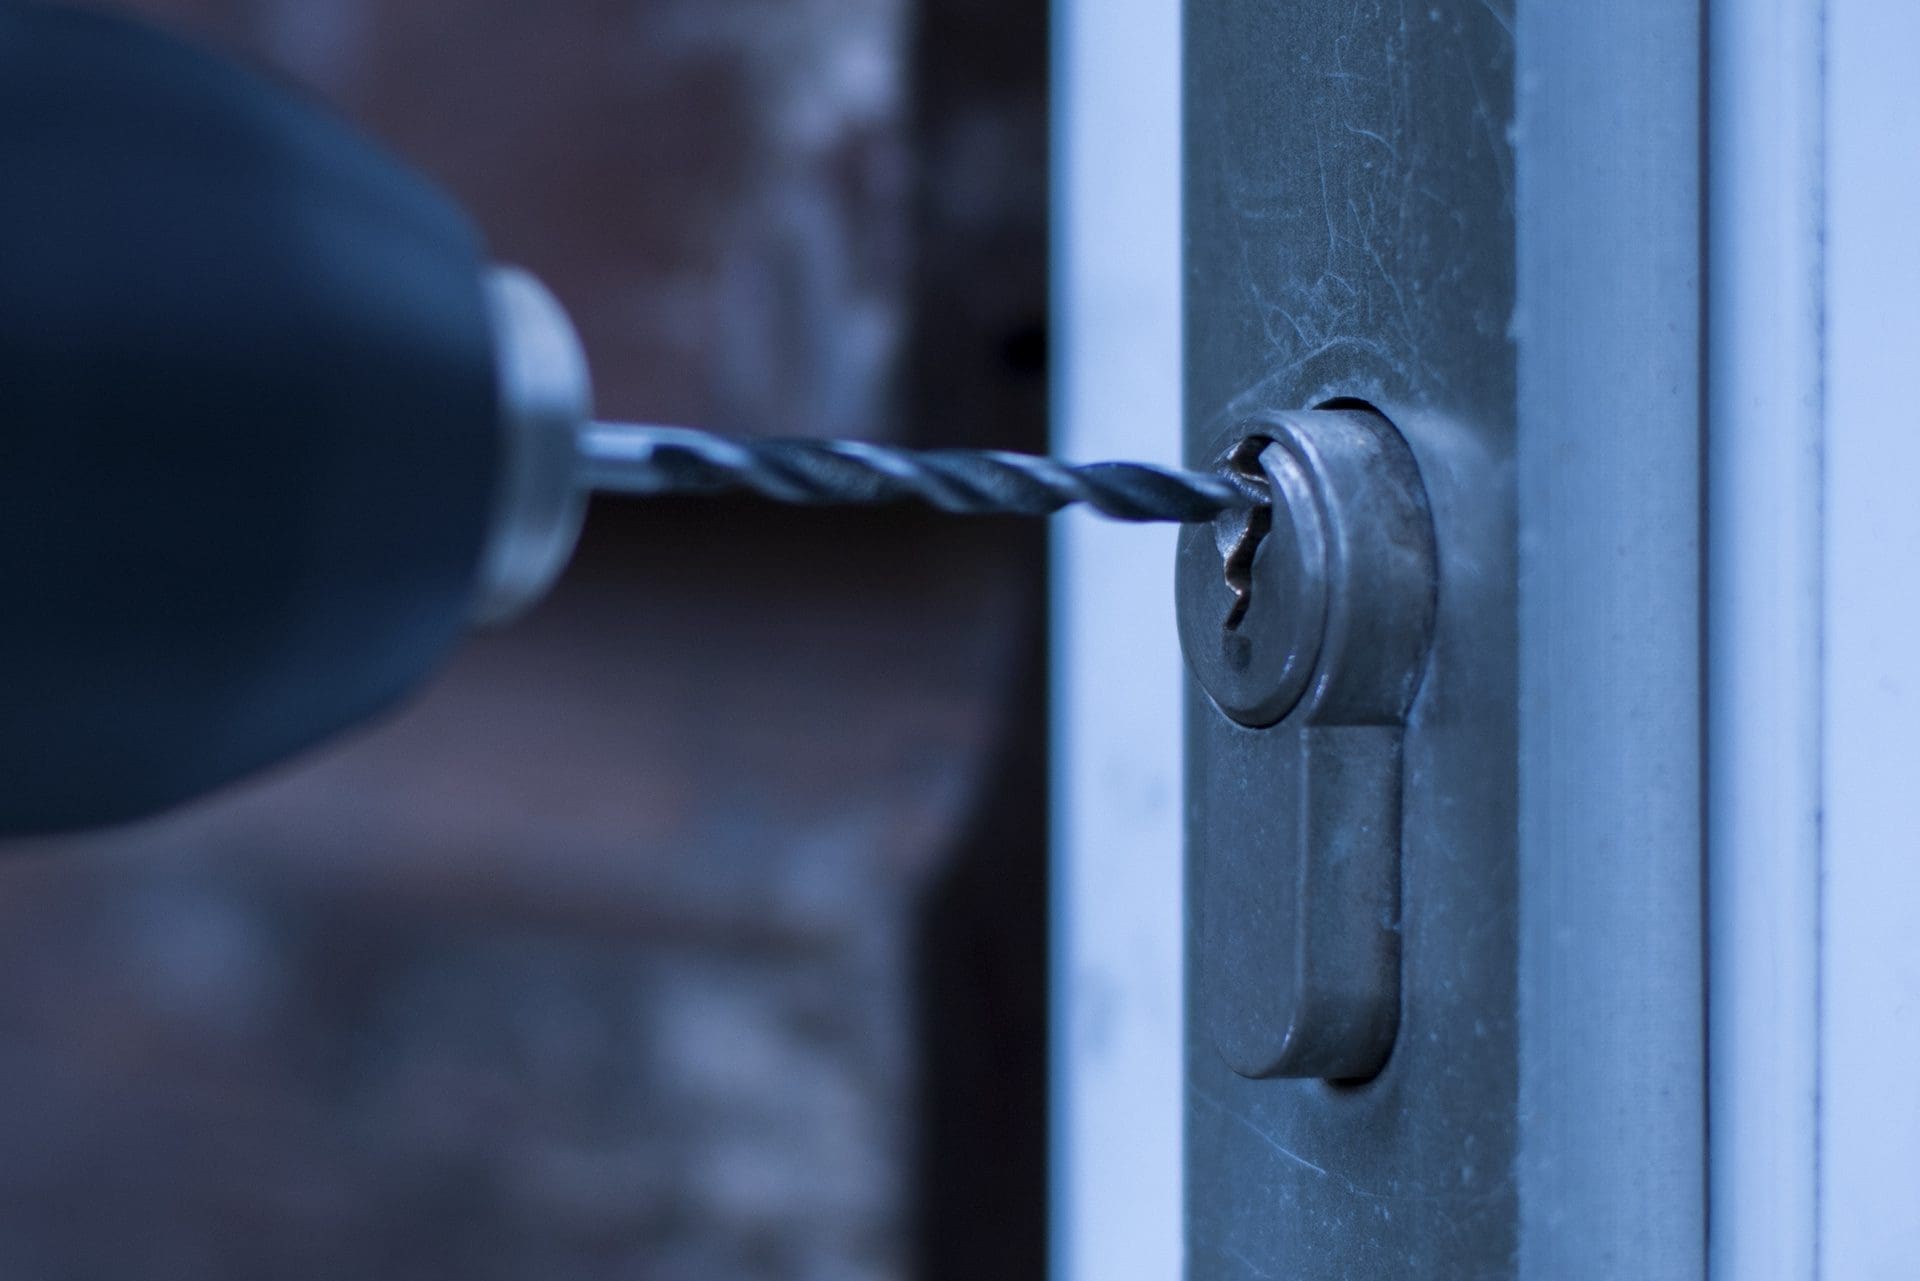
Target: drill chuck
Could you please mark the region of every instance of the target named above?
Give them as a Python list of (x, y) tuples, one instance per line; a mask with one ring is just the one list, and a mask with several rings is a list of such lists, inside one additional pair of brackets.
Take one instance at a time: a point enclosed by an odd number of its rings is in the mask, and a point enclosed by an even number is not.
[(592, 413), (590, 378), (581, 343), (561, 306), (532, 275), (514, 268), (496, 268), (487, 275), (486, 292), (493, 327), (498, 385), (501, 459), (488, 529), (478, 564), (471, 617), (477, 625), (495, 625), (513, 620), (546, 593), (570, 559), (582, 525), (587, 494), (577, 481), (577, 438)]

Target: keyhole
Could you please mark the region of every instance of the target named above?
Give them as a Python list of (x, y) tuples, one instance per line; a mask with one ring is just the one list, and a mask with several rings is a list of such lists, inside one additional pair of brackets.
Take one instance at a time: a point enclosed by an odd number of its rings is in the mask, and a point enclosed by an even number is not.
[(1233, 518), (1241, 523), (1221, 542), (1224, 549), (1224, 578), (1233, 599), (1223, 626), (1230, 632), (1237, 630), (1245, 618), (1251, 603), (1253, 566), (1262, 543), (1272, 528), (1271, 487), (1258, 459), (1270, 442), (1263, 438), (1254, 437), (1243, 441), (1229, 455), (1226, 466), (1230, 477), (1244, 487), (1256, 492), (1264, 501)]

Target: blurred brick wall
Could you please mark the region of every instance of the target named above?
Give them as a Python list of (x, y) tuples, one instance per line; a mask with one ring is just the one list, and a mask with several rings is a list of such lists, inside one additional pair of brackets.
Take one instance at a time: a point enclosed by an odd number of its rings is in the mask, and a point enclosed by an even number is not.
[[(903, 512), (782, 512), (756, 504), (597, 505), (579, 561), (555, 598), (521, 626), (474, 641), (412, 709), (319, 757), (151, 826), (0, 855), (0, 1277), (39, 1278), (504, 1278), (816, 1281), (978, 1275), (927, 1261), (998, 1258), (998, 1277), (1038, 1276), (1045, 884), (1038, 689), (1038, 531)], [(302, 80), (436, 176), (473, 209), (497, 253), (548, 278), (582, 325), (606, 411), (748, 428), (1036, 446), (1044, 416), (1044, 30), (1033, 5), (937, 0), (138, 0), (137, 6)], [(932, 1073), (928, 1045), (963, 1067)]]
[(936, 522), (733, 511), (766, 537), (752, 544), (715, 539), (697, 514), (668, 507), (602, 513), (578, 571), (527, 624), (474, 642), (408, 714), (323, 757), (146, 828), (14, 851), (0, 867), (0, 1276), (12, 1278), (720, 1278), (896, 1278), (907, 1271), (915, 1120), (910, 981), (915, 899), (962, 833), (993, 743), (1021, 605), (981, 563), (973, 535)]
[(910, 167), (907, 0), (121, 0), (117, 4), (163, 17), (301, 81), (437, 178), (477, 215), (496, 257), (531, 268), (559, 293), (585, 335), (603, 409), (615, 414), (777, 433), (886, 435), (893, 426), (893, 376), (904, 333)]

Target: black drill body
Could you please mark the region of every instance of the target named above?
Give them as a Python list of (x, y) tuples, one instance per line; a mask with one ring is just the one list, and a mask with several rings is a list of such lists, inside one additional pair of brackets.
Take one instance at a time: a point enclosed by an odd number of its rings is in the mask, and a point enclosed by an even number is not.
[(496, 372), (478, 237), (452, 202), (297, 94), (128, 20), (12, 0), (0, 0), (0, 834), (95, 826), (149, 814), (279, 760), (384, 707), (432, 670), (465, 627), (497, 472)]

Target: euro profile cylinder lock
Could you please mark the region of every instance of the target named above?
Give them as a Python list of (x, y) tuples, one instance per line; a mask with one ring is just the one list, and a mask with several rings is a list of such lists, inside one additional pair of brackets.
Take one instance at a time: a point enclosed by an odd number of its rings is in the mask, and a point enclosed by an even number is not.
[(1433, 525), (1416, 460), (1388, 419), (1363, 407), (1268, 412), (1233, 424), (1213, 441), (1217, 469), (1265, 501), (1182, 530), (1176, 584), (1179, 633), (1189, 668), (1226, 726), (1233, 753), (1194, 782), (1206, 790), (1207, 825), (1199, 835), (1202, 995), (1215, 1044), (1232, 1069), (1247, 1077), (1367, 1078), (1378, 1071), (1390, 1053), (1400, 1016), (1400, 807), (1404, 729), (1425, 665), (1435, 619), (1436, 567)]

